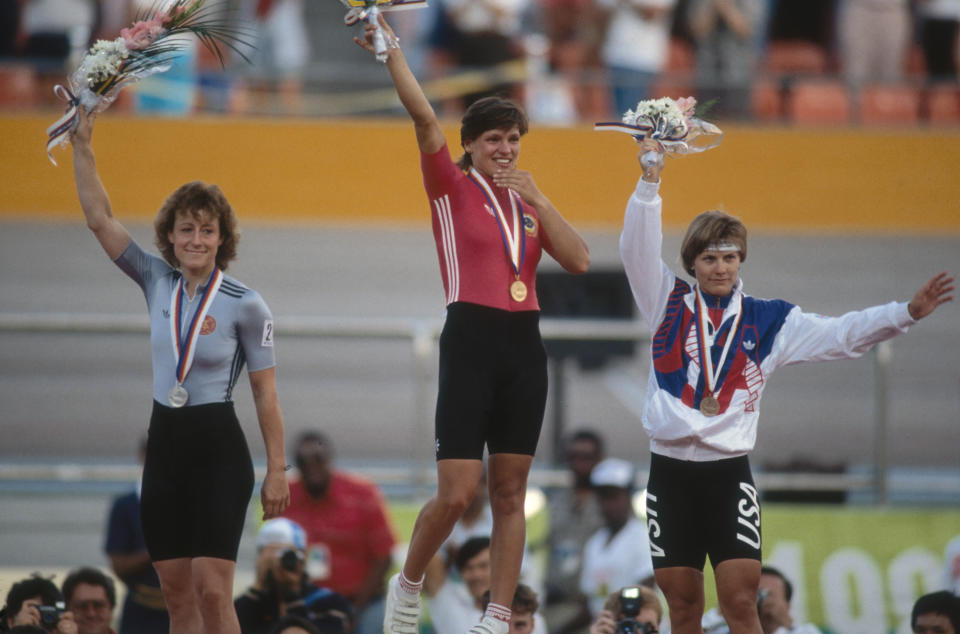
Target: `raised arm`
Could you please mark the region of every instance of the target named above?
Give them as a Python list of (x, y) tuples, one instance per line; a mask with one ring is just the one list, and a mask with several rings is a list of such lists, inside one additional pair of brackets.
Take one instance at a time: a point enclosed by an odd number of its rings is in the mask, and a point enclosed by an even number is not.
[[(436, 115), (417, 80), (410, 69), (400, 48), (396, 47), (389, 49), (386, 65), (401, 102), (413, 121), (419, 148), (424, 153), (433, 154), (442, 148), (446, 140)], [(374, 25), (366, 24), (363, 39), (354, 37), (355, 43), (370, 52), (374, 52), (373, 41)], [(396, 41), (396, 37), (381, 13), (378, 22), (385, 33)]]
[(114, 260), (121, 255), (129, 243), (131, 238), (125, 227), (113, 216), (108, 196), (99, 178), (91, 145), (93, 125), (96, 114), (89, 114), (82, 106), (78, 108), (79, 123), (71, 138), (73, 149), (74, 174), (78, 196), (88, 226), (94, 234), (109, 257)]

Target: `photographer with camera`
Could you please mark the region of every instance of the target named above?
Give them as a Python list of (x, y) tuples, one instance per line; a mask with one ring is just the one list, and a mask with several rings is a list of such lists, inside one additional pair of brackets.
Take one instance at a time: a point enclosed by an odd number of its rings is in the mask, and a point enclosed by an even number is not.
[(256, 538), (257, 558), (255, 583), (234, 602), (243, 634), (267, 634), (281, 618), (287, 615), (298, 616), (310, 622), (323, 634), (346, 634), (353, 629), (353, 611), (350, 602), (344, 596), (325, 588), (319, 588), (310, 583), (305, 571), (306, 536), (302, 527), (287, 518), (275, 518), (264, 523)]
[(627, 586), (616, 592), (609, 595), (596, 619), (590, 626), (589, 634), (657, 634), (662, 617), (662, 606), (655, 592), (646, 586)]
[(66, 606), (73, 615), (76, 621), (78, 634), (116, 634), (111, 625), (116, 604), (116, 594), (114, 580), (96, 568), (82, 567), (70, 572), (62, 584), (62, 591)]
[(39, 626), (46, 632), (61, 634), (78, 634), (78, 629), (72, 613), (66, 610), (61, 592), (51, 580), (35, 575), (13, 584), (7, 595), (5, 607), (0, 612), (0, 631), (8, 631), (17, 626)]

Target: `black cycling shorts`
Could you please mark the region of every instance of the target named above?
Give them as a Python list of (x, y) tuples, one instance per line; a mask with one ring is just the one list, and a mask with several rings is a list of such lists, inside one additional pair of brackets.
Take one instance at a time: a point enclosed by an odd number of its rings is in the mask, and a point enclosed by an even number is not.
[(253, 465), (245, 438), (230, 402), (171, 408), (155, 401), (149, 428), (141, 494), (141, 518), (146, 546), (152, 560), (157, 561), (180, 558), (211, 557), (236, 561), (247, 508), (254, 486)]
[(746, 456), (707, 462), (684, 461), (652, 453), (646, 501), (649, 540), (654, 568), (682, 566), (702, 570), (708, 555), (713, 567), (728, 559), (744, 558), (761, 560), (760, 503)]
[(485, 444), (490, 454), (507, 453), (534, 455), (543, 421), (547, 390), (546, 353), (539, 333), (539, 311), (512, 312), (458, 301), (448, 306), (446, 320), (440, 339), (439, 388), (435, 421), (435, 449), (437, 459), (482, 459)]

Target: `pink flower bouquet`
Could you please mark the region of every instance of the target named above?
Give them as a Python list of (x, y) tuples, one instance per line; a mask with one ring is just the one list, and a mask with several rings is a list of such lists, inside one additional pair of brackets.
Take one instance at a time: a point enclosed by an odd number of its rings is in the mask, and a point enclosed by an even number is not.
[(174, 55), (189, 43), (181, 36), (193, 34), (224, 63), (221, 45), (226, 45), (246, 59), (236, 44), (246, 44), (244, 29), (231, 26), (213, 15), (213, 9), (205, 6), (205, 0), (174, 0), (165, 10), (151, 9), (140, 14), (132, 26), (122, 30), (120, 36), (112, 41), (98, 40), (85, 55), (79, 66), (68, 78), (69, 88), (58, 84), (53, 91), (68, 102), (66, 113), (48, 129), (47, 153), (53, 163), (52, 148), (68, 143), (70, 134), (77, 124), (77, 107), (82, 106), (91, 112), (100, 112), (111, 105), (122, 88), (143, 78), (169, 69)]

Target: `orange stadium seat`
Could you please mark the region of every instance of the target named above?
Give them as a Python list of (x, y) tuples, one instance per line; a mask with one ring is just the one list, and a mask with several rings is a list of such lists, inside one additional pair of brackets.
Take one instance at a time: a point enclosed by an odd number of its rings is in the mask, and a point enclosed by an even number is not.
[(941, 84), (930, 86), (927, 96), (927, 109), (929, 122), (935, 124), (960, 124), (960, 88), (955, 84)]
[(29, 107), (35, 104), (37, 94), (37, 80), (33, 69), (24, 65), (0, 65), (0, 106)]
[(836, 80), (810, 79), (795, 82), (792, 87), (788, 102), (787, 110), (790, 121), (797, 124), (845, 124), (850, 121), (851, 109), (851, 102), (847, 87), (841, 82)]
[(778, 82), (768, 79), (760, 79), (755, 81), (751, 89), (751, 111), (755, 119), (759, 121), (779, 121), (783, 116), (783, 98), (781, 88)]
[(917, 123), (919, 119), (920, 96), (918, 92), (913, 87), (906, 85), (868, 85), (861, 90), (859, 98), (859, 113), (860, 121), (867, 124), (896, 124), (913, 125)]
[(788, 74), (823, 74), (827, 68), (827, 54), (823, 47), (812, 42), (801, 40), (770, 41), (766, 54), (765, 67), (769, 72)]

